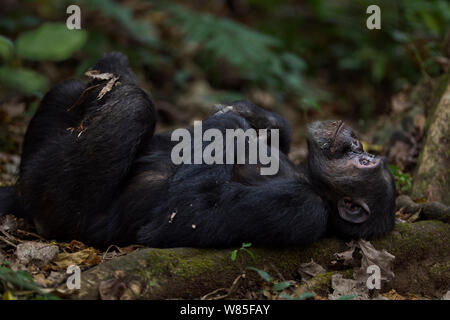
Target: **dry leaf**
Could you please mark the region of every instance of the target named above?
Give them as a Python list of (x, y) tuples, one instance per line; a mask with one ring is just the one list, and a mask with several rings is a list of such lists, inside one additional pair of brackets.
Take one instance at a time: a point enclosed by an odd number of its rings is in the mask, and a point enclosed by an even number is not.
[(351, 244), (352, 243), (346, 244), (352, 247), (348, 250), (343, 252), (337, 253), (334, 254), (338, 261), (339, 260), (343, 260), (343, 264), (346, 265), (350, 265), (353, 260), (353, 255), (355, 248), (356, 247)]
[(17, 218), (15, 216), (11, 215), (7, 215), (0, 217), (0, 229), (7, 232), (14, 232), (17, 230), (18, 226)]
[(334, 292), (328, 296), (329, 300), (335, 300), (341, 297), (349, 295), (356, 295), (352, 300), (369, 300), (369, 291), (365, 283), (356, 280), (350, 279), (345, 279), (341, 274), (337, 273), (337, 274), (332, 275), (331, 281), (331, 285), (334, 290)]
[(123, 280), (115, 278), (104, 281), (101, 281), (99, 285), (99, 290), (100, 298), (103, 300), (119, 300), (122, 296), (127, 288), (126, 285)]
[(376, 265), (380, 268), (381, 274), (381, 280), (389, 281), (394, 278), (393, 264), (395, 257), (384, 249), (380, 251), (376, 250), (370, 242), (364, 240), (360, 240), (356, 243), (361, 250), (363, 255), (361, 262), (361, 266), (360, 270), (356, 271), (354, 275), (354, 278), (365, 282), (368, 277), (367, 271), (367, 267), (371, 265)]
[(395, 291), (395, 289), (393, 289), (386, 293), (384, 293), (381, 295), (391, 300), (406, 300), (406, 298), (402, 296)]
[(413, 122), (414, 126), (418, 131), (420, 136), (422, 136), (423, 135), (426, 122), (426, 119), (424, 115), (420, 114), (416, 114), (413, 119)]
[(90, 78), (94, 79), (103, 80), (109, 80), (106, 84), (102, 89), (98, 95), (97, 99), (100, 100), (107, 93), (112, 90), (113, 87), (116, 82), (119, 78), (119, 76), (115, 76), (114, 74), (110, 73), (101, 73), (97, 70), (89, 70), (84, 74)]
[(93, 79), (105, 80), (109, 80), (115, 77), (114, 74), (110, 73), (100, 73), (100, 71), (96, 70), (89, 70), (85, 72), (85, 74), (86, 76)]
[(7, 290), (7, 291), (4, 292), (2, 296), (2, 300), (17, 300), (17, 299), (11, 292)]
[(49, 262), (58, 254), (59, 250), (58, 246), (45, 243), (31, 241), (27, 241), (18, 245), (15, 253), (20, 263), (25, 265), (32, 262), (39, 266), (47, 264)]
[(35, 283), (42, 287), (48, 287), (50, 285), (50, 281), (47, 280), (44, 274), (40, 273), (38, 274), (32, 276), (32, 277)]
[(14, 118), (19, 116), (23, 114), (26, 108), (26, 104), (24, 102), (12, 101), (11, 102), (7, 102), (0, 105), (0, 111), (2, 111), (7, 114), (10, 118)]
[(113, 77), (112, 79), (107, 82), (107, 83), (102, 89), (99, 94), (97, 99), (99, 100), (102, 99), (103, 96), (110, 91), (111, 91), (114, 85), (119, 78), (120, 77)]
[(129, 253), (134, 251), (140, 248), (141, 248), (145, 247), (141, 245), (131, 245), (126, 247), (120, 248), (120, 252), (123, 253)]
[(311, 261), (307, 263), (300, 264), (298, 271), (302, 277), (302, 280), (306, 280), (319, 274), (325, 273), (326, 271), (323, 267), (316, 263), (311, 259)]
[(95, 249), (91, 248), (89, 248), (73, 253), (60, 253), (53, 259), (53, 263), (57, 265), (58, 268), (63, 269), (67, 269), (70, 265), (85, 266), (90, 266), (99, 264), (101, 261)]
[(407, 94), (404, 92), (400, 92), (392, 97), (391, 101), (392, 109), (393, 113), (398, 114), (400, 114), (404, 112), (408, 107), (409, 106), (408, 101)]

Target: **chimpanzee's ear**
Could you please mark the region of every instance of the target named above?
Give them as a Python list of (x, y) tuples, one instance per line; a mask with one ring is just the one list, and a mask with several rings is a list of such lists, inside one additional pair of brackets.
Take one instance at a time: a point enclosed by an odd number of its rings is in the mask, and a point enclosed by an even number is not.
[(371, 212), (369, 208), (364, 199), (358, 198), (344, 197), (339, 200), (337, 204), (339, 215), (344, 220), (354, 223), (362, 223), (366, 221), (369, 217)]

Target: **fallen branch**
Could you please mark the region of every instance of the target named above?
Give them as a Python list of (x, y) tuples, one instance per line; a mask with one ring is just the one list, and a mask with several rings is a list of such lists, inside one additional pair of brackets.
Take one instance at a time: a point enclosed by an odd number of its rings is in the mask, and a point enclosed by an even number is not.
[[(347, 249), (344, 242), (336, 239), (324, 239), (307, 248), (251, 248), (254, 258), (241, 254), (233, 262), (230, 257), (231, 249), (220, 250), (210, 249), (177, 248), (171, 249), (142, 249), (121, 257), (103, 263), (82, 273), (81, 288), (71, 298), (86, 299), (99, 299), (99, 283), (113, 279), (118, 272), (125, 274), (121, 281), (134, 292), (139, 292), (139, 299), (168, 299), (172, 298), (197, 299), (219, 288), (231, 288), (235, 280), (249, 265), (265, 270), (272, 275), (277, 275), (271, 264), (287, 279), (297, 278), (300, 264), (313, 260), (329, 271), (336, 271), (336, 266), (332, 261), (336, 259), (334, 254)], [(396, 257), (394, 264), (395, 279), (387, 283), (386, 291), (395, 288), (397, 292), (418, 292), (432, 296), (444, 294), (450, 285), (449, 263), (450, 259), (450, 225), (436, 221), (422, 221), (415, 223), (398, 223), (395, 230), (384, 237), (371, 242), (377, 250), (385, 249)], [(247, 274), (245, 279), (247, 287), (261, 288), (261, 280), (255, 273)]]

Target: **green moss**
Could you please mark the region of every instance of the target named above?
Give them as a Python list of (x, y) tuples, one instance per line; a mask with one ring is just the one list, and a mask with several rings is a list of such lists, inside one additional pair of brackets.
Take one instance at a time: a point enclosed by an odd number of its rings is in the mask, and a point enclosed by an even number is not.
[(320, 274), (315, 276), (314, 278), (309, 281), (309, 290), (314, 292), (317, 293), (321, 294), (325, 292), (328, 292), (330, 287), (331, 287), (331, 278), (334, 273), (335, 275), (335, 272), (328, 272), (326, 273)]
[(435, 248), (436, 244), (441, 250), (450, 250), (450, 246), (448, 239), (450, 232), (450, 226), (445, 223), (433, 221), (420, 221), (413, 224), (405, 223), (396, 224), (394, 231), (385, 237), (374, 241), (373, 242), (376, 248), (385, 249), (394, 255), (398, 255), (405, 252), (409, 252), (410, 255), (418, 259), (423, 256), (427, 255), (431, 243)]

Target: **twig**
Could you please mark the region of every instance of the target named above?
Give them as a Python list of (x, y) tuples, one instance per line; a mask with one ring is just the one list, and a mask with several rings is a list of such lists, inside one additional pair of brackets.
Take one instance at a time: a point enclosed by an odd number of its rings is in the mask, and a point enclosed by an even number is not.
[[(205, 300), (209, 299), (214, 300), (219, 300), (224, 298), (228, 296), (229, 294), (229, 288), (219, 288), (207, 294), (200, 298), (200, 300)], [(225, 291), (228, 292), (224, 295), (219, 296), (211, 298), (208, 297), (211, 296), (212, 296), (221, 291)]]
[(82, 103), (88, 94), (89, 92), (98, 87), (102, 85), (102, 83), (91, 86), (85, 89), (75, 103), (67, 109), (67, 113), (68, 112), (72, 111), (75, 107)]
[(6, 238), (20, 243), (20, 242), (24, 242), (23, 241), (9, 234), (5, 231), (2, 229), (0, 229), (0, 231)]
[[(200, 300), (204, 300), (208, 299), (215, 300), (220, 300), (225, 298), (229, 296), (235, 291), (237, 284), (240, 279), (245, 277), (245, 273), (244, 273), (235, 278), (230, 288), (220, 288), (213, 291), (207, 294), (200, 298)], [(227, 292), (225, 295), (218, 296), (211, 298), (208, 297), (211, 296), (212, 296), (223, 290)]]
[(279, 270), (271, 263), (270, 264), (270, 265), (278, 275), (279, 276), (281, 280), (286, 281), (286, 280)]
[(106, 255), (109, 251), (111, 249), (114, 247), (119, 250), (119, 253), (122, 254), (122, 251), (118, 246), (114, 245), (110, 245), (104, 253), (102, 257), (102, 260), (105, 260)]
[(26, 231), (25, 230), (17, 229), (16, 232), (19, 233), (20, 233), (27, 236), (32, 236), (39, 239), (39, 240), (46, 241), (48, 241), (39, 235), (35, 233)]
[(0, 240), (1, 240), (6, 243), (14, 247), (15, 248), (17, 248), (17, 245), (11, 242), (6, 238), (2, 236), (0, 236)]

